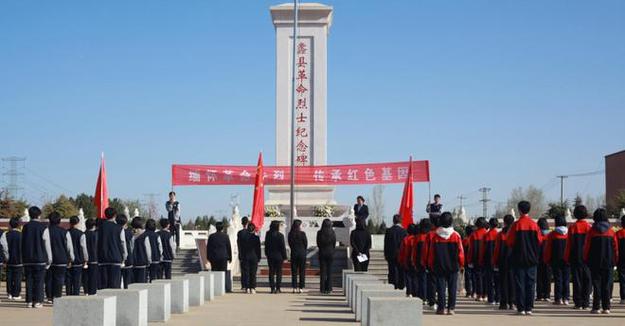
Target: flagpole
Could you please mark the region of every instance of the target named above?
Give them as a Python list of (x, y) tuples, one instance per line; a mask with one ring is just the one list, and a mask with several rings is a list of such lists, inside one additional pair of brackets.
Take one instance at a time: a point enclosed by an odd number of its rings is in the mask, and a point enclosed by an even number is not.
[(292, 49), (291, 90), (291, 146), (290, 169), (290, 214), (286, 221), (286, 229), (289, 229), (294, 217), (295, 213), (295, 159), (296, 152), (295, 149), (295, 140), (296, 142), (295, 132), (296, 99), (295, 98), (296, 89), (295, 84), (296, 79), (295, 75), (296, 65), (296, 46), (297, 38), (298, 14), (298, 0), (294, 0), (294, 19), (293, 28)]

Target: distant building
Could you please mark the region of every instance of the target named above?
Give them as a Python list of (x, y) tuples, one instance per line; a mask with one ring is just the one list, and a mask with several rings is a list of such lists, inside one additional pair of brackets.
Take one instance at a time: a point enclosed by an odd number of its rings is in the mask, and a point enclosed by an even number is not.
[(605, 166), (606, 188), (606, 203), (611, 206), (615, 203), (613, 201), (620, 191), (625, 191), (625, 150), (605, 156)]

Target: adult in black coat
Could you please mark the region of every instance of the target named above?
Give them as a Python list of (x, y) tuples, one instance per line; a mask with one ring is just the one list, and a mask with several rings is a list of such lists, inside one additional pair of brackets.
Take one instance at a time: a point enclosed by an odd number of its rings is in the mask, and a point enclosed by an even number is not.
[(332, 266), (336, 243), (336, 235), (332, 227), (332, 222), (328, 219), (324, 219), (321, 227), (317, 234), (316, 239), (318, 250), (318, 254), (320, 266), (320, 292), (326, 294), (332, 292)]
[(406, 230), (401, 225), (401, 216), (397, 214), (393, 216), (393, 226), (386, 230), (384, 241), (384, 254), (388, 267), (388, 282), (394, 285), (396, 289), (403, 289), (405, 282), (403, 268), (399, 265), (398, 260), (399, 248), (403, 240), (407, 235)]
[(211, 265), (211, 271), (226, 271), (228, 262), (232, 262), (232, 254), (230, 240), (227, 234), (223, 233), (224, 226), (222, 222), (217, 222), (215, 226), (217, 231), (209, 236), (207, 243), (207, 258)]
[[(306, 233), (301, 230), (302, 221), (296, 218), (293, 222), (291, 229), (288, 235), (288, 241), (291, 252), (291, 266), (292, 284), (293, 292), (301, 293), (303, 288), (305, 287), (305, 280), (306, 260), (308, 244)], [(299, 283), (298, 280), (298, 275), (299, 277)]]
[(271, 293), (281, 293), (282, 271), (282, 264), (287, 258), (285, 240), (283, 234), (279, 231), (280, 221), (271, 221), (270, 227), (265, 236), (265, 254), (267, 258), (269, 267), (269, 280), (271, 291)]
[[(352, 248), (351, 257), (355, 271), (368, 271), (369, 262), (371, 245), (372, 245), (371, 235), (366, 229), (365, 220), (361, 218), (356, 220), (356, 229), (351, 232), (350, 237), (350, 244)], [(358, 257), (361, 255), (365, 255), (367, 259), (363, 261), (359, 261)]]
[[(253, 223), (246, 223), (247, 227), (246, 229), (240, 231), (239, 256), (241, 264), (241, 277), (244, 282), (243, 287), (247, 293), (255, 293), (256, 283), (256, 275), (258, 266), (261, 256), (261, 245), (260, 238), (255, 234), (256, 228)], [(241, 231), (246, 233), (241, 235)]]
[(364, 197), (360, 196), (357, 197), (357, 202), (354, 206), (354, 210), (355, 218), (358, 219), (360, 218), (365, 220), (367, 219), (369, 215), (368, 207), (369, 206), (365, 205), (365, 201)]
[(240, 282), (241, 280), (241, 289), (244, 290), (246, 289), (247, 280), (245, 278), (245, 273), (243, 273), (244, 264), (242, 256), (242, 250), (243, 242), (245, 242), (248, 235), (249, 235), (249, 231), (247, 229), (248, 223), (249, 225), (249, 220), (247, 216), (244, 216), (241, 220), (242, 229), (237, 233), (237, 239), (238, 257), (242, 272)]

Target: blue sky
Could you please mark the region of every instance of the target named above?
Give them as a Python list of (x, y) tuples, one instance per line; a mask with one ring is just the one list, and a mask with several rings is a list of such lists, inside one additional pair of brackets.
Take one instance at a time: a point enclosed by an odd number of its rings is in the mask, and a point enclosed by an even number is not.
[[(603, 169), (603, 155), (625, 149), (623, 126), (625, 113), (625, 1), (351, 1), (329, 1), (334, 8), (334, 22), (329, 34), (328, 157), (332, 164), (407, 160), (408, 156), (432, 161), (432, 191), (442, 193), (448, 209), (458, 204), (455, 196), (466, 193), (469, 213), (479, 213), (477, 187), (491, 186), (494, 203), (505, 201), (513, 187), (535, 185), (544, 189), (551, 200), (560, 198), (555, 175)], [(111, 196), (144, 199), (143, 193), (160, 193), (164, 201), (170, 186), (170, 164), (177, 163), (254, 164), (259, 150), (264, 152), (267, 164), (274, 163), (274, 129), (275, 37), (268, 7), (281, 2), (257, 1), (58, 1), (50, 2), (9, 0), (0, 2), (0, 128), (3, 139), (0, 156), (27, 156), (23, 195), (35, 204), (61, 193), (93, 193), (101, 150), (106, 154)], [(243, 213), (250, 212), (252, 187), (177, 188), (187, 216), (226, 213), (231, 193), (240, 193)], [(604, 180), (602, 175), (567, 180), (565, 196), (604, 194)], [(356, 194), (370, 195), (371, 186), (337, 188), (339, 202), (351, 205)], [(401, 184), (385, 188), (387, 210), (390, 215), (400, 203)], [(415, 184), (417, 214), (427, 200), (427, 185)]]

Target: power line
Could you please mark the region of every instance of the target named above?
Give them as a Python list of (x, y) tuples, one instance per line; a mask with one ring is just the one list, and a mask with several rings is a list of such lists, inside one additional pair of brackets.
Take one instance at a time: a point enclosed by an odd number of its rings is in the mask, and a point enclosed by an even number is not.
[(488, 204), (487, 204), (490, 200), (488, 197), (488, 192), (492, 189), (487, 187), (483, 187), (478, 190), (481, 192), (482, 192), (482, 199), (479, 201), (482, 202), (483, 210), (483, 216), (484, 218), (488, 218)]
[(555, 176), (560, 179), (560, 206), (564, 205), (564, 179), (566, 179), (570, 177), (581, 177), (597, 175), (605, 173), (605, 169), (601, 169), (603, 170), (600, 170), (589, 172), (572, 174)]

